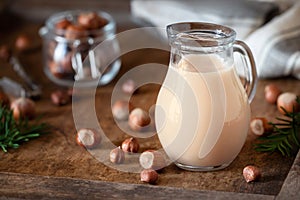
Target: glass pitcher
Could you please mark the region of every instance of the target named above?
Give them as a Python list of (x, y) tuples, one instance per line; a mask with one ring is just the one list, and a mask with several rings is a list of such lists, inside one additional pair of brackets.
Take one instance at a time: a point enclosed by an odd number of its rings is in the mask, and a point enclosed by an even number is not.
[[(226, 167), (234, 160), (241, 150), (246, 140), (250, 119), (250, 103), (255, 95), (257, 78), (255, 63), (250, 50), (244, 42), (235, 40), (236, 33), (233, 29), (219, 25), (207, 23), (196, 22), (194, 23), (178, 23), (167, 26), (167, 31), (171, 52), (168, 71), (157, 98), (155, 116), (155, 121), (159, 139), (165, 151), (171, 160), (179, 167), (187, 170), (200, 171), (208, 171), (222, 169)], [(234, 52), (241, 54), (242, 62), (238, 65), (242, 65), (245, 73), (243, 80), (239, 77), (234, 60)]]

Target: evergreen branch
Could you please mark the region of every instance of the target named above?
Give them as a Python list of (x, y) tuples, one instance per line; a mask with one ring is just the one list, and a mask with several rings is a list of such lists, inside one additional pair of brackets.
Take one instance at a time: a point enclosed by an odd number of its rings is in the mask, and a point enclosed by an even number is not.
[(21, 143), (29, 141), (31, 139), (39, 137), (40, 135), (49, 132), (46, 130), (50, 127), (44, 123), (38, 123), (37, 121), (34, 123), (29, 123), (28, 119), (23, 119), (15, 120), (13, 117), (12, 111), (8, 108), (0, 104), (0, 148), (1, 148), (3, 152), (7, 152), (9, 147), (10, 148), (18, 148), (21, 144)]
[[(287, 118), (275, 118), (281, 123), (269, 123), (273, 126), (273, 130), (274, 130), (272, 134), (267, 136), (263, 136), (257, 139), (261, 142), (255, 144), (255, 150), (261, 152), (272, 152), (279, 151), (282, 155), (287, 156), (291, 156), (295, 150), (299, 149), (300, 147), (300, 112), (298, 111), (293, 110), (293, 112), (288, 112), (284, 109), (285, 114), (283, 115)], [(298, 96), (296, 100), (299, 105), (300, 105), (300, 99)]]

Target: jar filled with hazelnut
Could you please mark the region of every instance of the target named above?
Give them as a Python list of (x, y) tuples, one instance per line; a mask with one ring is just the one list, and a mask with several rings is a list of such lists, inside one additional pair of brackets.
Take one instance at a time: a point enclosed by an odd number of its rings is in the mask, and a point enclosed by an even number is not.
[(115, 38), (116, 26), (114, 19), (106, 12), (85, 11), (81, 10), (74, 10), (57, 13), (49, 17), (46, 21), (45, 26), (40, 29), (39, 33), (43, 40), (44, 70), (49, 79), (58, 84), (64, 86), (73, 86), (75, 80), (79, 86), (93, 86), (104, 85), (110, 82), (115, 77), (119, 70), (121, 65), (119, 58), (119, 53), (120, 51), (117, 39)]

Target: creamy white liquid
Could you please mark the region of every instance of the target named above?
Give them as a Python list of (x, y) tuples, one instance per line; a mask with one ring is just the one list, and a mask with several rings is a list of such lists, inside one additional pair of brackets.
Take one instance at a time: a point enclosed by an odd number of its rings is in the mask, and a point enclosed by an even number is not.
[(168, 73), (159, 93), (156, 105), (158, 106), (155, 113), (156, 124), (158, 132), (159, 139), (165, 151), (172, 160), (181, 164), (201, 167), (210, 166), (217, 166), (225, 164), (230, 164), (238, 154), (245, 142), (249, 125), (250, 115), (250, 108), (247, 96), (243, 87), (232, 65), (225, 64), (220, 59), (215, 56), (201, 55), (188, 55), (183, 58), (177, 66), (170, 66)]

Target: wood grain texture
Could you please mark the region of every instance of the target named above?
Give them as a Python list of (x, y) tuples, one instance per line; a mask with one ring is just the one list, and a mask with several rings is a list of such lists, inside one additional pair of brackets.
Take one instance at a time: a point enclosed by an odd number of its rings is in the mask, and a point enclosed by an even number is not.
[[(254, 137), (249, 133), (246, 143), (239, 155), (229, 167), (221, 171), (209, 172), (190, 172), (181, 170), (172, 164), (166, 167), (159, 175), (159, 181), (153, 186), (141, 183), (139, 179), (139, 174), (118, 171), (98, 161), (85, 149), (77, 145), (75, 141), (76, 129), (72, 113), (72, 105), (57, 107), (52, 104), (49, 98), (51, 91), (60, 87), (51, 82), (43, 73), (42, 53), (40, 47), (34, 51), (18, 55), (26, 69), (43, 87), (43, 94), (41, 100), (37, 101), (38, 114), (42, 116), (43, 121), (51, 124), (54, 128), (50, 133), (39, 138), (23, 144), (19, 149), (11, 150), (7, 153), (0, 152), (0, 196), (4, 197), (31, 199), (79, 199), (83, 197), (90, 199), (113, 198), (162, 199), (212, 198), (221, 199), (273, 199), (279, 194), (285, 198), (295, 194), (299, 185), (299, 159), (294, 162), (294, 158), (283, 157), (279, 154), (256, 153), (253, 149)], [(130, 52), (122, 56), (122, 68), (116, 79), (107, 86), (99, 87), (96, 92), (95, 100), (97, 120), (110, 140), (117, 146), (128, 136), (116, 125), (111, 113), (111, 95), (115, 85), (122, 75), (134, 67), (147, 63), (157, 63), (168, 65), (169, 53), (164, 51), (152, 49), (143, 49)], [(282, 90), (294, 92), (300, 95), (300, 81), (290, 78), (268, 80), (260, 80), (257, 89), (257, 94), (251, 105), (253, 116), (263, 116), (272, 121), (279, 114), (275, 106), (264, 101), (264, 89), (265, 85), (272, 82), (278, 84)], [(15, 38), (21, 33), (27, 33), (33, 36), (38, 44), (42, 45), (41, 38), (37, 35), (38, 29), (44, 24), (21, 19), (17, 25), (8, 21), (0, 26), (0, 44), (6, 44), (13, 46)], [(132, 103), (137, 107), (150, 108), (155, 102), (160, 85), (146, 85), (141, 88), (138, 93), (134, 94), (131, 99)], [(242, 169), (249, 164), (255, 164), (261, 168), (263, 175), (260, 181), (248, 184), (244, 180), (242, 176)], [(149, 139), (139, 139), (141, 146), (141, 151), (151, 148), (161, 149), (158, 139), (155, 135)], [(9, 76), (16, 80), (21, 81), (12, 71), (9, 65), (1, 62), (0, 76)], [(119, 31), (137, 27), (133, 22), (126, 27), (122, 27)], [(160, 42), (153, 35), (149, 34), (149, 40)], [(297, 181), (293, 190), (289, 190), (293, 181)], [(78, 98), (77, 102), (84, 102), (86, 98)], [(17, 15), (9, 19), (19, 19)]]
[(213, 191), (211, 192), (168, 187), (164, 187), (141, 184), (137, 184), (111, 183), (107, 182), (78, 179), (67, 178), (47, 177), (31, 175), (7, 173), (0, 173), (0, 182), (6, 186), (5, 188), (0, 188), (0, 194), (9, 198), (34, 199), (93, 199), (159, 199), (218, 199), (247, 200), (245, 199), (269, 200), (274, 199), (274, 197), (268, 195), (250, 194), (223, 192), (219, 192)]

